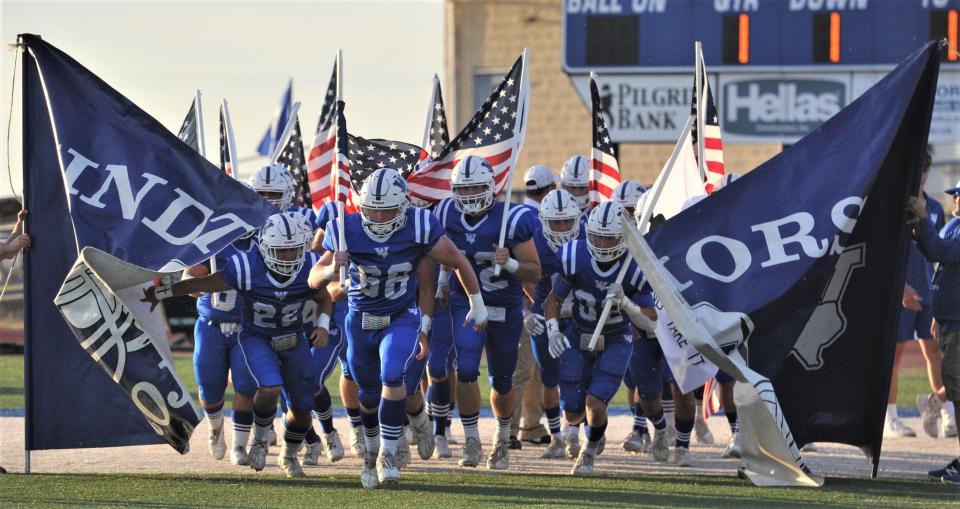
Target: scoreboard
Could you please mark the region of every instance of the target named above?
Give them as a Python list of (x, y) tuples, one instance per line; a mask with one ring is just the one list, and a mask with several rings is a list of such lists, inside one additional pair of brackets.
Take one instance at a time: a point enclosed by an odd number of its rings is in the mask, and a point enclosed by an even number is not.
[(563, 0), (563, 66), (566, 73), (577, 74), (593, 71), (608, 73), (689, 72), (694, 62), (694, 41), (702, 41), (705, 61), (710, 72), (726, 72), (887, 70), (930, 40), (946, 38), (950, 47), (943, 54), (944, 70), (960, 66), (958, 39), (960, 0)]

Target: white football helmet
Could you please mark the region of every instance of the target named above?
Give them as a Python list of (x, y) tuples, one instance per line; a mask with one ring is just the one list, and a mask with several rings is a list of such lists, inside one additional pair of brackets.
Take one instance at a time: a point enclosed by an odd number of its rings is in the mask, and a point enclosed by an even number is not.
[[(588, 191), (589, 181), (590, 159), (584, 156), (573, 156), (563, 163), (560, 176), (561, 186), (575, 196), (578, 204), (581, 211), (585, 211), (589, 203), (589, 193)], [(572, 191), (576, 188), (577, 192)]]
[[(575, 197), (567, 191), (562, 189), (556, 189), (549, 192), (540, 203), (539, 217), (543, 227), (543, 234), (555, 251), (562, 245), (577, 238), (579, 233), (581, 211)], [(555, 230), (551, 225), (551, 221), (562, 221), (564, 220), (572, 220), (572, 227), (566, 231)]]
[(644, 186), (637, 182), (632, 180), (625, 180), (618, 185), (613, 194), (613, 199), (629, 212), (636, 206), (638, 200), (647, 190)]
[(416, 208), (429, 208), (433, 206), (433, 202), (410, 194), (408, 198), (410, 205)]
[[(304, 227), (298, 213), (278, 213), (269, 217), (259, 233), (259, 250), (268, 269), (281, 275), (290, 276), (299, 272), (305, 261), (304, 255), (307, 247), (311, 241), (311, 237)], [(294, 256), (279, 257), (279, 251), (295, 250)]]
[(262, 167), (250, 177), (248, 182), (253, 190), (260, 194), (269, 202), (274, 205), (282, 212), (290, 208), (293, 202), (295, 187), (295, 181), (289, 170), (278, 164), (270, 164)]
[[(399, 230), (405, 225), (408, 202), (406, 182), (395, 170), (388, 168), (380, 168), (369, 175), (363, 183), (360, 193), (360, 210), (363, 228), (372, 236), (379, 237), (385, 237)], [(394, 214), (387, 219), (382, 219), (386, 214), (380, 213), (393, 210)]]
[[(457, 209), (467, 215), (479, 215), (494, 205), (494, 197), (495, 179), (493, 170), (484, 158), (472, 155), (458, 161), (451, 174), (451, 188)], [(480, 192), (469, 194), (458, 193), (458, 189), (476, 186), (485, 186), (484, 190)]]
[(642, 219), (643, 210), (647, 198), (647, 194), (645, 193), (638, 198), (634, 210), (634, 220), (638, 228), (642, 232), (644, 231), (643, 227), (640, 223)]
[[(612, 201), (608, 201), (600, 204), (593, 209), (589, 215), (586, 227), (588, 250), (595, 259), (600, 262), (611, 262), (620, 257), (626, 251), (626, 246), (623, 240), (621, 217), (623, 208), (617, 203)], [(611, 238), (616, 239), (616, 243), (609, 246), (602, 246), (596, 243), (601, 238)]]

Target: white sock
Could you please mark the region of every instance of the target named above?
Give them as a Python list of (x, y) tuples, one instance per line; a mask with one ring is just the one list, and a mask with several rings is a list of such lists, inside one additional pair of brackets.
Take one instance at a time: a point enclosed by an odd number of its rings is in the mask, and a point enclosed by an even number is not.
[(472, 438), (480, 440), (478, 426), (478, 422), (479, 414), (475, 414), (471, 416), (463, 416), (461, 413), (461, 421), (464, 431), (465, 439)]
[(423, 409), (419, 414), (415, 415), (408, 413), (407, 415), (410, 422), (411, 426), (416, 427), (421, 427), (429, 419), (427, 414)]
[(211, 430), (222, 430), (224, 422), (223, 412), (222, 409), (214, 413), (207, 413), (206, 416), (208, 421), (210, 425)]
[(508, 442), (510, 438), (510, 434), (512, 421), (512, 417), (503, 418), (497, 417), (497, 425), (498, 423), (497, 433), (496, 437), (497, 441)]
[(898, 416), (897, 412), (897, 408), (895, 403), (887, 404), (886, 411), (886, 422), (891, 422), (897, 419)]

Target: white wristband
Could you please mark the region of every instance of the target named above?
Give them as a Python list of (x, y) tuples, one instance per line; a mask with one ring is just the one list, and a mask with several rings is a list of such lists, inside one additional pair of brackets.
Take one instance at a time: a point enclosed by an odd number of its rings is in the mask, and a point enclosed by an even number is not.
[(470, 303), (471, 309), (476, 309), (485, 308), (481, 292), (476, 294), (472, 294), (468, 296)]
[(155, 295), (158, 300), (163, 300), (169, 298), (173, 296), (172, 285), (162, 285), (155, 287)]
[(429, 336), (431, 330), (432, 324), (432, 318), (427, 315), (421, 315), (421, 322), (419, 332), (421, 332), (428, 336)]
[(321, 313), (314, 323), (316, 328), (320, 328), (325, 330), (329, 333), (330, 316), (325, 313)]
[(503, 269), (511, 273), (515, 273), (520, 267), (519, 262), (515, 259), (511, 257), (507, 259), (507, 261), (502, 265)]
[(451, 276), (451, 271), (445, 268), (441, 268), (439, 272), (438, 281), (438, 286), (448, 286)]

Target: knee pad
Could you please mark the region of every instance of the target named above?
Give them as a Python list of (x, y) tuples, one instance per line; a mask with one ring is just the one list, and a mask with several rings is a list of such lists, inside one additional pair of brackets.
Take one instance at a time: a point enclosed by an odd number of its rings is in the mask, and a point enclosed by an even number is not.
[(473, 383), (477, 381), (479, 375), (479, 371), (468, 371), (464, 369), (459, 369), (457, 372), (457, 378), (458, 382), (465, 383)]
[(360, 388), (359, 393), (359, 400), (362, 407), (369, 408), (378, 408), (380, 403), (381, 395), (381, 388), (377, 387), (375, 390)]
[(512, 375), (506, 375), (490, 376), (491, 386), (498, 394), (505, 395), (509, 393), (513, 386), (513, 376)]

